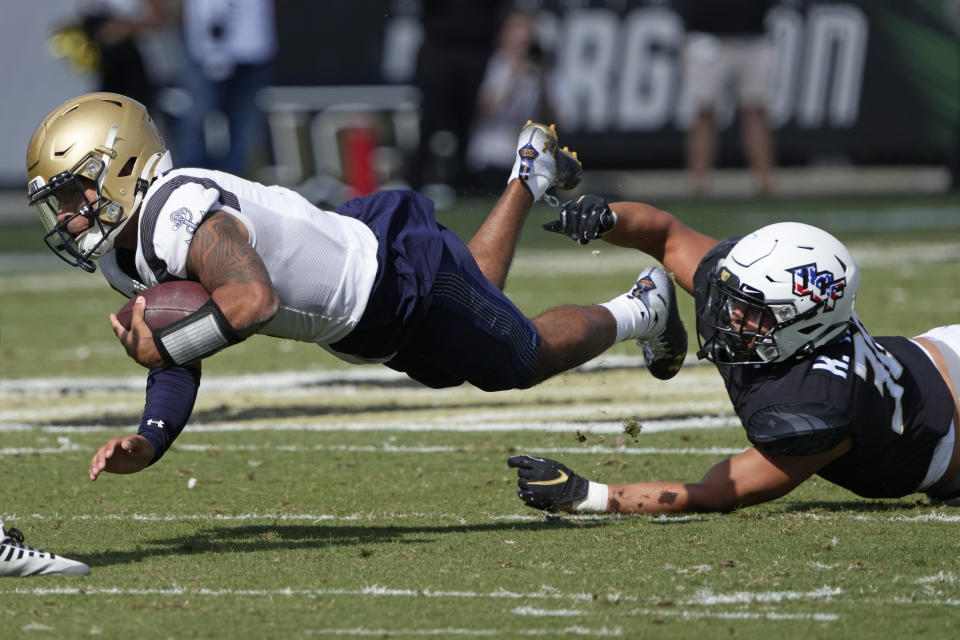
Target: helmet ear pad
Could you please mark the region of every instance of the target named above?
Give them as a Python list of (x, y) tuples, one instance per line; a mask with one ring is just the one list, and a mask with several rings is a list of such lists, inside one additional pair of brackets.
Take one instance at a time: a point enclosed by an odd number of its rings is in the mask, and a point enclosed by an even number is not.
[[(698, 314), (698, 323), (703, 323), (701, 356), (731, 364), (751, 364), (783, 361), (795, 356), (804, 356), (843, 334), (853, 315), (854, 301), (860, 278), (856, 262), (844, 245), (826, 231), (806, 224), (787, 222), (767, 226), (741, 239), (718, 264), (713, 275), (705, 307)], [(768, 331), (744, 332), (729, 320), (737, 305), (758, 306), (768, 311), (766, 322), (774, 324)], [(753, 324), (764, 323), (758, 314)]]

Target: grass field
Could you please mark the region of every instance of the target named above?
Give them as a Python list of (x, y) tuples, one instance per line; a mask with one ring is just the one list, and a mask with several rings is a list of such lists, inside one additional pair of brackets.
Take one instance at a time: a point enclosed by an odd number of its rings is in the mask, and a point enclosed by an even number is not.
[[(91, 452), (107, 437), (133, 431), (143, 404), (143, 373), (122, 354), (105, 317), (123, 301), (101, 282), (35, 250), (39, 236), (33, 223), (0, 226), (0, 461), (3, 471), (0, 513), (32, 543), (88, 562), (91, 576), (0, 580), (0, 637), (210, 638), (619, 636), (626, 637), (956, 638), (960, 630), (960, 510), (930, 506), (920, 494), (883, 502), (863, 499), (815, 478), (779, 501), (730, 513), (677, 517), (549, 517), (525, 507), (514, 495), (515, 477), (504, 460), (518, 450), (558, 458), (581, 474), (600, 481), (697, 479), (709, 466), (748, 445), (714, 369), (691, 362), (672, 382), (655, 381), (641, 365), (634, 346), (620, 345), (598, 361), (527, 391), (486, 394), (468, 387), (428, 391), (382, 367), (345, 367), (311, 346), (257, 337), (210, 359), (192, 423), (162, 461), (141, 474), (86, 479)], [(851, 244), (865, 276), (856, 307), (875, 335), (914, 333), (960, 320), (960, 199), (665, 203), (678, 215), (715, 236), (739, 233), (773, 220), (798, 219), (823, 225)], [(507, 291), (531, 315), (559, 303), (607, 300), (627, 288), (647, 258), (600, 244), (582, 248), (537, 230), (552, 212), (543, 206), (531, 216)], [(490, 203), (471, 200), (440, 219), (466, 236)], [(683, 295), (682, 308), (694, 349), (692, 301)], [(637, 437), (624, 432), (633, 422), (643, 426)]]

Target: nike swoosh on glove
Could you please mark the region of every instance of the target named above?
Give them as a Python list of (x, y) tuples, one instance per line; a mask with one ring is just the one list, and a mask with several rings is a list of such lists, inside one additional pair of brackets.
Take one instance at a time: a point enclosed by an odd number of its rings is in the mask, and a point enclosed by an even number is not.
[(510, 457), (507, 462), (508, 466), (518, 470), (518, 481), (517, 496), (532, 508), (549, 511), (568, 510), (571, 503), (587, 498), (589, 482), (561, 463), (553, 460), (535, 457), (524, 454)]

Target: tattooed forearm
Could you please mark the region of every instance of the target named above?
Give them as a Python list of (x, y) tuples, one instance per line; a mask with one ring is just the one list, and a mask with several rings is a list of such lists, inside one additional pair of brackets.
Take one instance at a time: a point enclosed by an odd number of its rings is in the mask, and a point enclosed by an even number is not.
[(211, 291), (229, 282), (238, 283), (259, 283), (271, 286), (270, 278), (262, 261), (248, 241), (245, 228), (232, 215), (218, 211), (205, 220), (195, 232), (188, 255), (186, 264), (189, 276), (202, 282), (207, 289)]
[(274, 288), (264, 263), (249, 242), (246, 228), (230, 214), (220, 211), (207, 218), (196, 230), (188, 252), (186, 264), (189, 277), (200, 281), (209, 292), (236, 333), (243, 338), (253, 334), (273, 318), (279, 307), (279, 297)]

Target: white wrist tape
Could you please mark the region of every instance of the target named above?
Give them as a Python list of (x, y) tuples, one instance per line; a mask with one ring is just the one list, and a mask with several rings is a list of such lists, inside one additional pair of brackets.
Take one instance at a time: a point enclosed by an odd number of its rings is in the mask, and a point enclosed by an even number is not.
[(588, 493), (585, 499), (571, 503), (571, 511), (578, 513), (604, 513), (607, 511), (608, 499), (608, 485), (589, 481)]
[(161, 356), (167, 363), (175, 365), (184, 365), (209, 356), (230, 345), (240, 342), (239, 337), (229, 323), (216, 303), (210, 298), (202, 307), (195, 312), (159, 330), (154, 332), (154, 342)]

